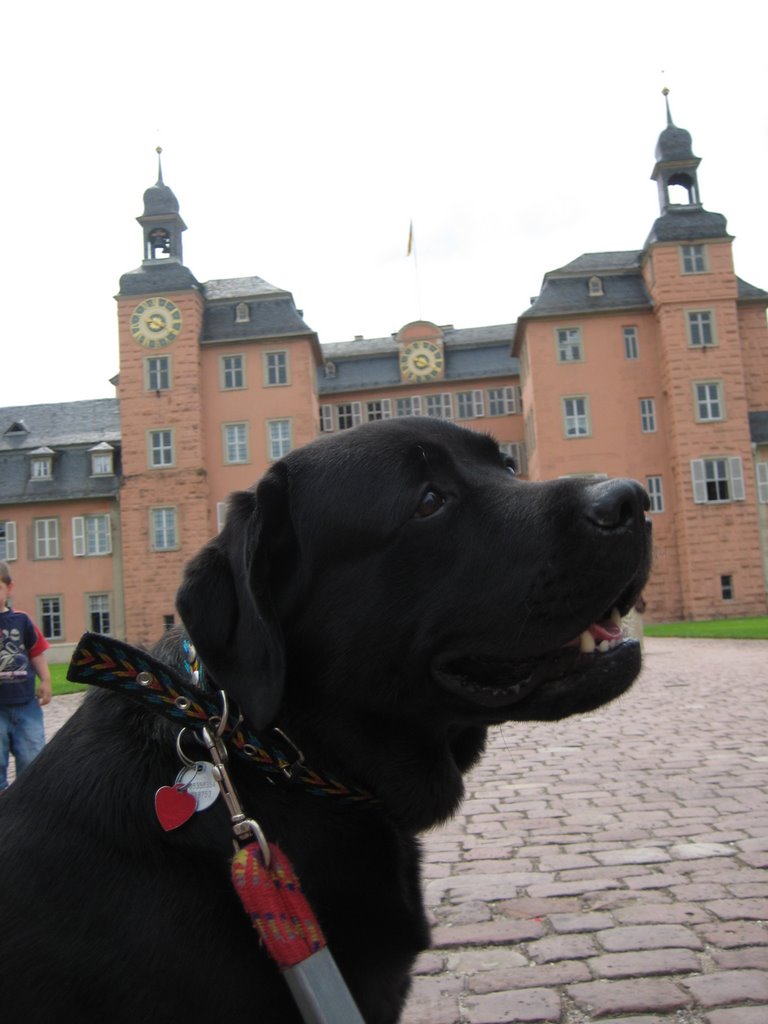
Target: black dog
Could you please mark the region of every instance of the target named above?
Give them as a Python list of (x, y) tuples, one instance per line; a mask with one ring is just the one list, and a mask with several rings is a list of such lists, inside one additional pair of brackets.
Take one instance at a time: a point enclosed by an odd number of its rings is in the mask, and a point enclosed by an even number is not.
[[(277, 724), (303, 752), (308, 766), (370, 791), (377, 800), (354, 805), (287, 780), (277, 784), (243, 758), (231, 758), (230, 770), (245, 808), (292, 860), (343, 975), (368, 1024), (397, 1022), (408, 990), (412, 961), (430, 942), (420, 891), (418, 833), (450, 817), (463, 797), (462, 775), (480, 758), (489, 726), (511, 720), (552, 720), (598, 707), (628, 689), (640, 668), (639, 645), (621, 637), (615, 621), (632, 607), (646, 581), (651, 551), (645, 492), (627, 480), (521, 483), (491, 438), (429, 418), (376, 423), (318, 440), (276, 463), (253, 490), (233, 495), (225, 528), (189, 565), (179, 593), (178, 608), (208, 677), (235, 701), (252, 728), (265, 734)], [(230, 820), (221, 799), (174, 831), (163, 832), (152, 807), (155, 791), (172, 783), (180, 767), (175, 745), (179, 727), (113, 693), (94, 692), (0, 801), (0, 1010), (8, 1024), (78, 1020), (79, 1024), (256, 1020), (284, 1024), (300, 1019), (283, 979), (263, 950), (229, 882)], [(181, 665), (181, 640), (169, 633), (158, 656)]]

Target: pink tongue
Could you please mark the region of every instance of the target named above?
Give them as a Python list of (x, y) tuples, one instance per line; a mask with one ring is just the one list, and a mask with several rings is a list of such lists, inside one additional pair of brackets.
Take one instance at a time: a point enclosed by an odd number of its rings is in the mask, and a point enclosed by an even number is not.
[(608, 619), (600, 623), (595, 623), (590, 626), (588, 631), (595, 640), (598, 643), (604, 640), (611, 640), (620, 638), (622, 634), (621, 627)]

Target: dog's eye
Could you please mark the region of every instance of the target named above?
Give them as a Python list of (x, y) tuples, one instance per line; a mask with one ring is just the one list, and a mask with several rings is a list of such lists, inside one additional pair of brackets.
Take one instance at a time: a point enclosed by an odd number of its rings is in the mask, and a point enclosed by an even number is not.
[(420, 518), (428, 517), (436, 513), (445, 503), (445, 498), (440, 494), (433, 490), (428, 490), (423, 496), (417, 508), (415, 515)]

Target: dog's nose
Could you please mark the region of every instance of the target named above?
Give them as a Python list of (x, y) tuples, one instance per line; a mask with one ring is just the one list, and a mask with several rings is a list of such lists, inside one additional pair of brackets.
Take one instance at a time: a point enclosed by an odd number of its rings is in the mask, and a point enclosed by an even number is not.
[(588, 492), (586, 515), (592, 522), (604, 529), (615, 529), (629, 526), (634, 522), (643, 522), (644, 514), (650, 507), (648, 495), (642, 486), (634, 480), (624, 479), (611, 479), (591, 485)]

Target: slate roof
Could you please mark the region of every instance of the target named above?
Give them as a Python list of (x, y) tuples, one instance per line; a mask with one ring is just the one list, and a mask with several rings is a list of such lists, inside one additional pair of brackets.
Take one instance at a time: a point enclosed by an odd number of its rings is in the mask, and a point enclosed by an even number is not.
[(166, 260), (149, 261), (137, 268), (122, 275), (119, 282), (119, 295), (145, 295), (159, 292), (197, 289), (201, 287), (190, 270), (176, 259), (170, 258)]
[[(121, 437), (118, 400), (114, 398), (47, 404), (16, 406), (0, 408), (0, 451), (30, 451), (43, 445), (57, 449), (68, 445), (87, 444), (92, 446), (102, 441), (119, 442)], [(13, 424), (22, 422), (27, 432), (9, 431)]]
[(737, 276), (738, 295), (738, 299), (742, 301), (768, 301), (768, 291), (762, 289), (756, 286), (750, 284)]
[[(120, 429), (118, 399), (101, 399), (85, 401), (0, 408), (0, 504), (10, 504), (67, 500), (78, 498), (112, 498), (118, 493)], [(90, 449), (104, 441), (115, 447), (115, 476), (92, 476)], [(53, 478), (46, 480), (30, 480), (30, 453), (41, 448), (53, 449)]]
[(731, 238), (727, 230), (727, 220), (722, 214), (709, 212), (697, 205), (672, 207), (656, 220), (646, 241), (646, 247), (656, 242), (673, 241), (684, 241), (715, 238)]
[[(297, 310), (291, 292), (274, 286), (260, 277), (251, 277), (211, 280), (202, 285), (205, 305), (202, 344), (263, 338), (315, 335), (313, 331), (305, 322), (301, 311)], [(243, 302), (248, 303), (250, 319), (239, 323), (236, 318), (236, 307)]]
[[(620, 252), (585, 253), (562, 267), (547, 273), (544, 278), (540, 294), (533, 301), (531, 306), (523, 315), (526, 319), (571, 314), (577, 315), (624, 309), (651, 308), (652, 302), (640, 270), (642, 249)], [(603, 295), (590, 295), (588, 283), (592, 276), (600, 277)]]
[[(318, 369), (318, 389), (320, 396), (378, 387), (393, 387), (401, 384), (398, 346), (395, 336), (323, 344), (321, 348), (325, 364)], [(503, 377), (520, 373), (518, 360), (509, 355), (515, 324), (504, 324), (464, 329), (444, 327), (445, 380)]]

